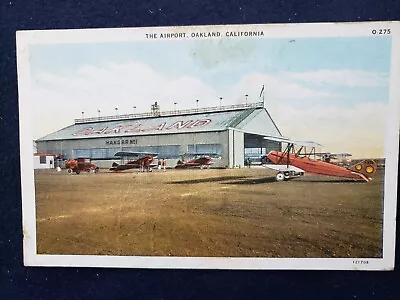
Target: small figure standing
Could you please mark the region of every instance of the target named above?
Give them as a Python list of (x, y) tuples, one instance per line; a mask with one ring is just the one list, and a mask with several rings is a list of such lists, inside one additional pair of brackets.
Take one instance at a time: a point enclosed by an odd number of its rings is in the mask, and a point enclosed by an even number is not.
[(165, 173), (166, 169), (166, 160), (164, 159), (163, 158), (162, 163), (163, 170)]
[(144, 165), (145, 167), (146, 172), (149, 172), (150, 170), (150, 160), (149, 159), (145, 159)]
[(161, 168), (161, 160), (158, 160), (158, 169), (160, 172)]

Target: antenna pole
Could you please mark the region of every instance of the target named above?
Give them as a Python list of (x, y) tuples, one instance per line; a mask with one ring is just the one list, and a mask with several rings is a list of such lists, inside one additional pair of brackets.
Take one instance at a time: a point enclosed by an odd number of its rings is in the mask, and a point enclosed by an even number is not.
[(263, 87), (263, 106), (265, 109), (265, 95), (264, 84)]
[(265, 87), (263, 84), (260, 94), (259, 98), (260, 97), (262, 96), (263, 107), (265, 107), (265, 96), (264, 98), (265, 93), (264, 92)]

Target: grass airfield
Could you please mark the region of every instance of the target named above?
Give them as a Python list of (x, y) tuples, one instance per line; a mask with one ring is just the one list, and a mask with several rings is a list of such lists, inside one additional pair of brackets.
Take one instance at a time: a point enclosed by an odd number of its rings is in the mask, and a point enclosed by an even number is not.
[(382, 257), (383, 189), (383, 170), (379, 170), (371, 183), (357, 182), (324, 176), (310, 175), (284, 182), (275, 182), (275, 172), (261, 167), (241, 169), (196, 169), (157, 171), (142, 173), (132, 170), (115, 174), (102, 169), (99, 173), (72, 175), (65, 170), (58, 172), (54, 170), (35, 170), (37, 242), (37, 254), (121, 255), (134, 256), (245, 257), (346, 258), (350, 257), (377, 258)]

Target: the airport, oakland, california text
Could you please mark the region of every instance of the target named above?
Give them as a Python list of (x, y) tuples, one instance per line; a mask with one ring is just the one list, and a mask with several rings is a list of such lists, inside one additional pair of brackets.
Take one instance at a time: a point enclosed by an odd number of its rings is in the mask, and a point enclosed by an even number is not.
[(146, 33), (145, 35), (147, 39), (174, 39), (195, 38), (202, 38), (229, 37), (227, 38), (236, 37), (259, 37), (264, 36), (264, 31), (226, 31), (222, 33), (218, 31), (212, 31), (210, 32), (193, 32), (189, 33), (185, 32), (181, 32), (159, 33)]

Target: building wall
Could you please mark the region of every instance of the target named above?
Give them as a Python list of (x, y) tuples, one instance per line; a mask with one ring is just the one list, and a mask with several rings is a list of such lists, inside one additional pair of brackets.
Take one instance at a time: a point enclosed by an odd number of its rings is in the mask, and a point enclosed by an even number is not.
[[(176, 152), (167, 154), (166, 158), (168, 166), (175, 166), (181, 155), (188, 152), (210, 152), (220, 154), (221, 158), (214, 159), (213, 167), (227, 167), (231, 168), (244, 166), (244, 159), (248, 157), (254, 158), (267, 153), (272, 150), (280, 150), (280, 143), (266, 140), (261, 136), (244, 133), (240, 131), (230, 130), (219, 132), (193, 133), (161, 135), (138, 136), (106, 138), (97, 138), (57, 141), (37, 141), (38, 152), (57, 154), (63, 154), (68, 159), (80, 157), (90, 157), (95, 159), (94, 163), (103, 168), (109, 168), (113, 161), (121, 163), (120, 159), (113, 156), (118, 151), (154, 152), (160, 153), (159, 158), (164, 158), (160, 151), (162, 147), (168, 147)], [(108, 160), (98, 159), (102, 154), (109, 158)]]
[[(167, 165), (174, 166), (181, 155), (190, 151), (205, 151), (209, 148), (214, 153), (217, 149), (222, 159), (215, 159), (215, 166), (228, 166), (228, 161), (227, 157), (228, 149), (226, 146), (227, 140), (227, 132), (198, 132), (196, 133), (174, 134), (166, 134), (142, 136), (116, 137), (110, 138), (86, 138), (73, 140), (45, 141), (37, 141), (37, 147), (39, 152), (43, 152), (55, 154), (63, 154), (65, 158), (69, 159), (81, 156), (90, 156), (93, 158), (99, 158), (99, 155), (104, 155), (111, 159), (115, 153), (119, 151), (155, 152), (160, 153), (167, 148)], [(101, 162), (99, 159), (98, 163), (100, 167), (109, 167), (110, 161)], [(118, 159), (113, 160), (118, 161)]]
[(34, 169), (50, 169), (54, 168), (54, 157), (52, 156), (41, 156), (35, 155), (34, 157), (33, 155), (34, 165)]
[(261, 110), (256, 110), (247, 118), (242, 121), (237, 127), (237, 129), (240, 129), (245, 132), (251, 133), (255, 133), (261, 135), (267, 135), (279, 137), (281, 135), (278, 129), (274, 123), (266, 109)]

